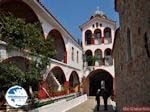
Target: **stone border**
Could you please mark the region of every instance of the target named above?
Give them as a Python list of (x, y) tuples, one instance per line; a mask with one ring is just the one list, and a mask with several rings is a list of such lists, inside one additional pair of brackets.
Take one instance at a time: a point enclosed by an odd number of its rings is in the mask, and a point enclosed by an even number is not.
[(31, 111), (32, 112), (64, 112), (71, 109), (72, 108), (86, 101), (87, 99), (87, 95), (83, 95), (81, 96), (80, 96), (74, 99), (68, 101), (66, 100), (62, 100), (55, 103), (44, 106), (41, 107)]

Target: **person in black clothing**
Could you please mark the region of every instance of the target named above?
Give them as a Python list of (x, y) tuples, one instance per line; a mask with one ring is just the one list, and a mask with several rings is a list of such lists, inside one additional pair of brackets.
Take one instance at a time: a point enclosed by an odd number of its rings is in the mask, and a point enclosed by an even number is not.
[(103, 97), (104, 103), (104, 110), (108, 110), (107, 105), (107, 100), (109, 96), (108, 93), (109, 92), (105, 89), (101, 89), (101, 96)]
[(101, 83), (101, 89), (100, 96), (102, 96), (104, 101), (104, 110), (108, 110), (107, 105), (107, 100), (109, 96), (109, 93), (105, 85), (105, 81), (102, 80)]
[(98, 89), (96, 95), (97, 107), (96, 106), (97, 110), (98, 111), (99, 111), (100, 103), (100, 89)]

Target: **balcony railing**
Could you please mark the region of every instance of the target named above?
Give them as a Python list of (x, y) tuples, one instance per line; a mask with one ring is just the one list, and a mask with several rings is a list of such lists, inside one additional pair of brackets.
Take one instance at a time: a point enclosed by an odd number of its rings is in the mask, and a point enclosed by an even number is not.
[(113, 65), (113, 61), (111, 56), (105, 56), (105, 66), (108, 66)]
[(107, 38), (109, 37), (104, 37), (104, 44), (108, 44), (112, 43), (112, 41), (111, 37)]
[(103, 65), (103, 60), (102, 59), (100, 60), (96, 60), (95, 62), (95, 66), (98, 66), (96, 67), (101, 66)]

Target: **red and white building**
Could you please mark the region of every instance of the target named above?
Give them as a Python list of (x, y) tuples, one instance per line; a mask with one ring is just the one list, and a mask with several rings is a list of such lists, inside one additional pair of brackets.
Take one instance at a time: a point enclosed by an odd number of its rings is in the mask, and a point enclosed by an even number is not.
[[(39, 84), (39, 89), (38, 94), (39, 98), (45, 98), (49, 96), (47, 95), (52, 95), (49, 89), (53, 88), (53, 90), (60, 91), (62, 90), (64, 86), (69, 86), (69, 92), (77, 92), (81, 90), (80, 87), (82, 87), (84, 92), (90, 95), (95, 95), (96, 91), (100, 86), (101, 81), (104, 80), (106, 88), (107, 88), (111, 91), (115, 89), (114, 82), (115, 77), (114, 68), (114, 61), (112, 55), (112, 47), (114, 40), (114, 35), (116, 27), (115, 22), (108, 19), (101, 11), (97, 10), (93, 16), (92, 15), (89, 21), (80, 26), (82, 33), (82, 47), (76, 42), (72, 36), (46, 8), (41, 4), (39, 0), (0, 0), (0, 12), (10, 12), (19, 18), (22, 18), (31, 23), (36, 22), (40, 22), (40, 27), (46, 40), (48, 38), (52, 38), (55, 40), (54, 43), (57, 54), (54, 59), (50, 59), (50, 66), (47, 67), (46, 73), (43, 74), (43, 82)], [(2, 62), (13, 61), (17, 62), (20, 67), (25, 70), (28, 69), (28, 62), (30, 57), (22, 52), (15, 49), (7, 50), (6, 48), (7, 46), (5, 42), (0, 41), (0, 61)], [(65, 94), (66, 93), (61, 93), (58, 95)]]
[[(1, 0), (0, 3), (0, 11), (3, 12), (10, 12), (19, 18), (22, 18), (29, 22), (37, 22), (41, 23), (40, 26), (42, 31), (45, 38), (46, 39), (52, 37), (54, 40), (55, 49), (57, 53), (54, 59), (51, 59), (50, 62), (51, 63), (49, 67), (47, 67), (47, 70), (45, 74), (43, 74), (43, 82), (39, 87), (39, 98), (46, 98), (47, 96), (46, 90), (48, 92), (50, 88), (53, 88), (53, 90), (60, 91), (62, 90), (64, 86), (69, 86), (70, 93), (71, 92), (78, 92), (80, 87), (81, 78), (83, 73), (83, 69), (82, 52), (82, 47), (76, 42), (72, 36), (58, 21), (40, 2), (39, 0)], [(24, 69), (27, 69), (27, 62), (30, 58), (23, 53), (15, 49), (7, 50), (6, 49), (6, 45), (4, 42), (0, 42), (0, 60), (3, 62), (10, 61), (14, 61), (18, 63), (19, 63), (20, 67)], [(59, 95), (63, 94), (65, 93), (59, 93)], [(48, 94), (51, 95), (51, 93)]]
[(90, 18), (90, 20), (80, 26), (80, 27), (82, 34), (82, 44), (84, 55), (83, 64), (84, 62), (83, 74), (85, 79), (84, 86), (84, 92), (85, 92), (90, 95), (95, 95), (96, 92), (98, 88), (101, 88), (101, 82), (104, 81), (105, 81), (105, 85), (107, 89), (108, 88), (109, 91), (113, 91), (115, 88), (114, 81), (115, 77), (114, 68), (114, 60), (112, 56), (112, 48), (114, 41), (114, 36), (116, 28), (116, 24), (115, 21), (109, 20), (103, 12), (98, 9), (97, 10)]

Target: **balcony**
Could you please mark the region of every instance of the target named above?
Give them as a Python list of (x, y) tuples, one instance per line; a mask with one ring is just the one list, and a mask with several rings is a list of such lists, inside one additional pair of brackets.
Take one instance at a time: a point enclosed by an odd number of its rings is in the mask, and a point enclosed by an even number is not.
[(111, 56), (105, 56), (105, 66), (109, 66), (113, 65), (113, 61)]
[(112, 43), (112, 41), (111, 37), (104, 37), (104, 44), (108, 44)]

